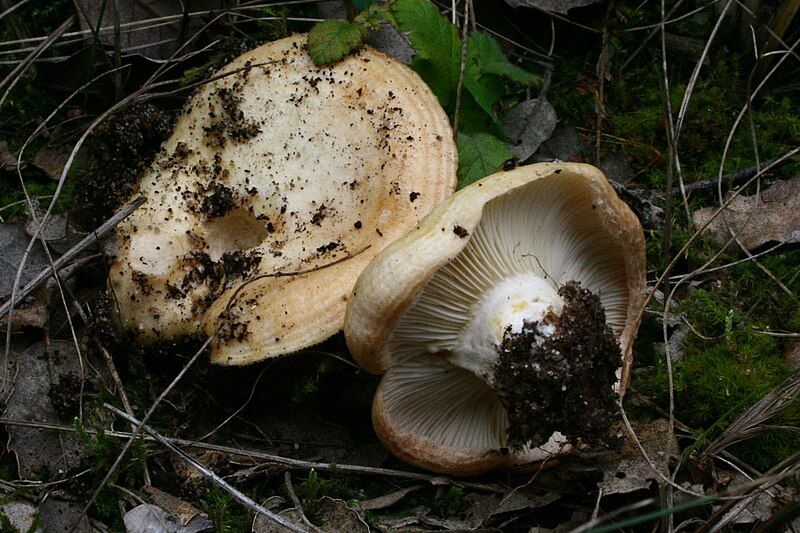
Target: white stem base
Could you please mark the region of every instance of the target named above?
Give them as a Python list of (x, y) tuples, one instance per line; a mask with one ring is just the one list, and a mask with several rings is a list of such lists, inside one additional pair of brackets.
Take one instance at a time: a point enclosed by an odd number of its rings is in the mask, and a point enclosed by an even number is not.
[[(448, 358), (448, 362), (472, 372), (490, 384), (493, 384), (493, 375), (505, 333), (509, 326), (512, 333), (520, 333), (526, 321), (540, 321), (549, 313), (561, 314), (563, 302), (556, 289), (545, 279), (532, 274), (519, 274), (502, 281), (484, 295), (474, 306), (469, 320)], [(554, 332), (554, 326), (545, 324), (540, 327), (542, 341)]]

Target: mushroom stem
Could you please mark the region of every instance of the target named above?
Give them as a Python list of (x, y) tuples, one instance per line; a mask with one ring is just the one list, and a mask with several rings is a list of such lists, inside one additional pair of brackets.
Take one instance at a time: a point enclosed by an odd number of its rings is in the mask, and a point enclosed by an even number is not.
[(558, 294), (564, 300), (559, 316), (551, 313), (538, 321), (525, 320), (519, 331), (507, 328), (500, 347), (498, 363), (494, 369), (494, 387), (508, 415), (507, 441), (511, 447), (520, 448), (528, 444), (539, 445), (546, 441), (556, 430), (570, 438), (592, 445), (605, 442), (615, 411), (617, 369), (620, 359), (620, 347), (606, 321), (605, 312), (598, 297), (575, 281), (570, 281), (560, 288)]
[(563, 300), (551, 283), (544, 278), (532, 273), (523, 273), (504, 279), (484, 294), (476, 304), (469, 320), (447, 358), (450, 363), (470, 371), (492, 386), (494, 385), (494, 371), (497, 366), (500, 355), (500, 348), (507, 333), (521, 333), (526, 323), (538, 323), (538, 336), (536, 340), (540, 343), (555, 331), (555, 326), (545, 318), (559, 315), (563, 306)]

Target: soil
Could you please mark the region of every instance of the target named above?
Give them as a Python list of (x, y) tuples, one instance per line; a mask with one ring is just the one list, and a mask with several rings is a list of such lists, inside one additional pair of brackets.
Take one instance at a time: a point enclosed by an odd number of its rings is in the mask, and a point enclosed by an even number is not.
[[(513, 333), (507, 328), (500, 350), (500, 358), (495, 370), (495, 380), (499, 396), (507, 412), (509, 420), (508, 443), (511, 448), (518, 449), (526, 444), (541, 445), (557, 430), (568, 438), (594, 446), (606, 442), (609, 430), (618, 410), (616, 406), (618, 397), (613, 388), (620, 363), (620, 347), (611, 330), (606, 324), (605, 312), (598, 297), (572, 280), (558, 290), (565, 303), (560, 316), (551, 313), (541, 321), (526, 321), (521, 332)], [(546, 325), (556, 326), (553, 335), (543, 337), (540, 327)]]
[(153, 158), (172, 129), (172, 115), (150, 104), (140, 104), (132, 106), (98, 126), (90, 141), (90, 151), (98, 167), (103, 172), (90, 172), (81, 177), (81, 181), (75, 186), (76, 198), (75, 205), (80, 206), (84, 212), (80, 218), (87, 227), (94, 228), (112, 216), (117, 207), (134, 193), (141, 173)]

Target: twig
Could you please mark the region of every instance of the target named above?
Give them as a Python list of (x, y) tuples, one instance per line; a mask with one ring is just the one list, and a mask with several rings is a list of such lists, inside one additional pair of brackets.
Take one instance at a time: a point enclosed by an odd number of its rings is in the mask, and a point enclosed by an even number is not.
[[(125, 410), (130, 416), (134, 416), (134, 413), (111, 355), (104, 346), (103, 346), (96, 340), (96, 344), (100, 351), (106, 364), (108, 370), (111, 375)], [(151, 482), (146, 460), (143, 460), (143, 476), (146, 485), (150, 485)], [(135, 430), (135, 425), (131, 424), (132, 430)]]
[(224, 490), (243, 505), (249, 509), (264, 516), (270, 520), (294, 532), (303, 533), (307, 530), (268, 510), (241, 492), (205, 466), (198, 462), (185, 452), (173, 444), (149, 426), (124, 412), (109, 404), (103, 406), (117, 415), (138, 426), (158, 441), (207, 478), (210, 482)]
[[(143, 417), (141, 422), (138, 422), (134, 430), (115, 460), (109, 468), (101, 483), (96, 487), (89, 500), (81, 511), (81, 517), (86, 516), (88, 511), (97, 499), (100, 493), (109, 481), (116, 471), (125, 455), (133, 443), (136, 439), (138, 434), (160, 404), (171, 392), (184, 376), (210, 345), (216, 336), (216, 333), (208, 338), (172, 381), (164, 390), (150, 407)], [(75, 532), (75, 527), (73, 527), (70, 533)]]
[[(53, 262), (55, 269), (63, 268), (85, 250), (100, 241), (98, 240), (109, 232), (145, 202), (145, 198), (136, 198), (121, 209), (112, 217), (101, 225), (93, 232), (82, 239), (79, 243)], [(11, 308), (33, 292), (45, 281), (53, 275), (53, 268), (48, 267), (35, 277), (12, 298), (0, 306), (0, 318), (4, 317)]]
[(305, 516), (302, 504), (294, 490), (291, 478), (291, 473), (287, 470), (284, 474), (284, 481), (286, 489), (295, 509), (303, 522), (309, 530), (313, 531), (318, 529), (308, 520), (309, 519)]
[[(736, 186), (737, 183), (744, 181), (750, 178), (760, 170), (758, 165), (753, 165), (732, 174), (723, 175), (722, 181), (728, 183), (732, 186)], [(702, 190), (717, 186), (719, 178), (711, 178), (713, 179), (699, 180), (685, 185), (685, 189), (687, 193), (697, 190)], [(761, 166), (769, 166), (775, 163), (776, 159), (770, 159), (761, 163)], [(680, 193), (679, 189), (672, 192), (675, 197)]]
[(601, 147), (602, 127), (605, 116), (605, 80), (607, 73), (609, 58), (610, 42), (609, 22), (614, 9), (614, 1), (610, 0), (607, 9), (602, 31), (600, 54), (598, 60), (598, 70), (599, 86), (597, 98), (597, 112), (595, 140), (595, 165), (599, 167), (601, 164)]
[(29, 54), (24, 61), (15, 67), (0, 83), (0, 88), (5, 88), (5, 92), (0, 99), (0, 107), (4, 104), (10, 92), (21, 78), (24, 71), (59, 38), (63, 35), (66, 31), (75, 21), (75, 15), (70, 17)]
[[(390, 478), (425, 481), (435, 485), (456, 485), (504, 495), (507, 491), (493, 484), (456, 480), (443, 476), (431, 474), (349, 464), (316, 462), (290, 458), (258, 451), (177, 438), (163, 437), (176, 446), (186, 447), (223, 453), (228, 455), (242, 457), (267, 463), (279, 465), (296, 470), (315, 470), (325, 472), (337, 472), (356, 475), (375, 475)], [(39, 428), (54, 431), (75, 432), (75, 428), (64, 425), (41, 422), (23, 421), (5, 418), (0, 418), (0, 424), (11, 426)], [(105, 430), (102, 434), (109, 437), (120, 438), (132, 438), (135, 433), (115, 430)], [(142, 439), (149, 442), (156, 441), (153, 437), (141, 434)], [(99, 431), (85, 428), (86, 434), (97, 435)]]
[(464, 20), (461, 35), (461, 51), (459, 77), (457, 85), (453, 125), (453, 138), (457, 141), (460, 122), (460, 113), (466, 62), (467, 50), (467, 42), (470, 11), (470, 1), (464, 0)]

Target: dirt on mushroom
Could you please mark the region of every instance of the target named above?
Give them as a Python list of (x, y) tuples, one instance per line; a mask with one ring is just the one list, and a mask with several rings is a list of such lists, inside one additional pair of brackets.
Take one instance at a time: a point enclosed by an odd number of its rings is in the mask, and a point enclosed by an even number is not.
[[(614, 391), (617, 370), (620, 365), (620, 346), (606, 322), (605, 312), (599, 298), (575, 281), (569, 281), (558, 290), (565, 303), (560, 316), (551, 312), (540, 321), (525, 321), (522, 331), (516, 333), (507, 328), (499, 350), (500, 356), (495, 369), (495, 379), (498, 395), (507, 412), (509, 423), (507, 431), (509, 445), (516, 451), (529, 443), (535, 446), (543, 443), (556, 431), (590, 445), (603, 444), (615, 416), (617, 395)], [(547, 335), (545, 329), (554, 328), (552, 335)]]

